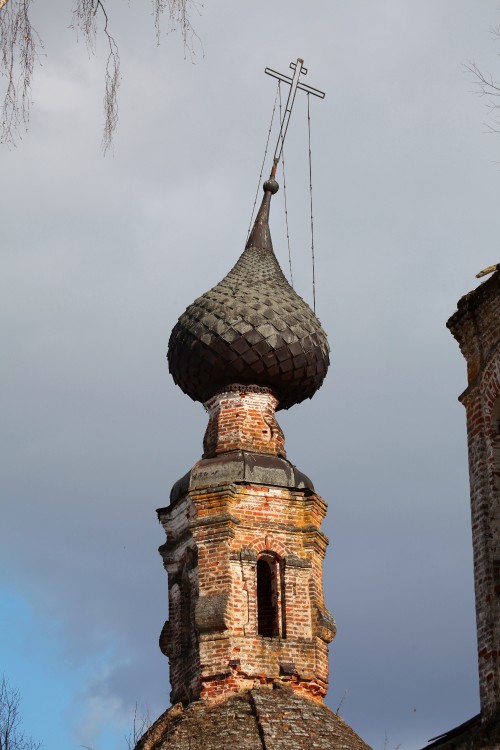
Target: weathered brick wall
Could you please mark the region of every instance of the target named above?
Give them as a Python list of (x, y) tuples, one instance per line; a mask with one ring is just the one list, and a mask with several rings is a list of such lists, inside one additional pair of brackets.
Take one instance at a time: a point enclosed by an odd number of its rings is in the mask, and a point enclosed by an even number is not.
[[(328, 541), (319, 528), (327, 510), (326, 503), (311, 489), (304, 487), (265, 486), (249, 482), (220, 481), (217, 485), (209, 484), (187, 487), (169, 507), (157, 511), (167, 534), (167, 543), (160, 548), (169, 577), (169, 620), (162, 632), (161, 645), (171, 664), (172, 702), (200, 697), (215, 700), (254, 684), (266, 684), (277, 680), (289, 683), (299, 692), (321, 699), (326, 692), (328, 681), (328, 643), (335, 634), (334, 620), (323, 605), (322, 564)], [(253, 423), (257, 435), (262, 428), (262, 411), (272, 405), (263, 423), (269, 425), (274, 417), (275, 398), (268, 393), (231, 394), (209, 401), (209, 409), (218, 408), (220, 432), (212, 426), (211, 444), (217, 449), (226, 443), (228, 417), (233, 407), (244, 412), (245, 438), (236, 445), (248, 447), (249, 421)], [(274, 637), (259, 635), (258, 559), (266, 559), (275, 573), (273, 599), (276, 608), (277, 632)], [(282, 432), (273, 430), (265, 445), (283, 446)], [(191, 600), (189, 606), (185, 600), (186, 590)]]
[[(215, 488), (209, 487), (193, 490), (173, 507), (160, 511), (160, 518), (169, 539), (161, 549), (169, 576), (169, 623), (163, 635), (170, 638), (170, 645), (164, 648), (171, 662), (172, 702), (195, 694), (198, 686), (204, 693), (221, 694), (228, 689), (238, 689), (245, 681), (283, 679), (316, 695), (325, 695), (328, 678), (327, 651), (326, 644), (333, 636), (333, 622), (324, 606), (321, 571), (327, 540), (318, 528), (318, 519), (324, 516), (326, 506), (319, 496), (304, 490), (230, 484)], [(262, 555), (273, 557), (279, 566), (278, 599), (279, 636), (268, 638), (258, 635), (257, 562)], [(186, 667), (185, 630), (193, 627), (193, 622), (183, 617), (178, 583), (186, 562), (187, 550), (192, 550), (191, 559), (197, 559), (197, 573), (191, 577), (194, 620), (198, 657)], [(197, 663), (201, 665), (200, 682), (196, 680)]]
[(447, 324), (459, 344), (468, 366), (468, 387), (460, 398), (466, 409), (471, 500), (471, 513), (473, 546), (481, 712), (485, 721), (500, 714), (500, 442), (500, 275), (498, 271), (476, 290), (460, 300), (457, 311)]
[(268, 389), (253, 387), (252, 393), (240, 386), (220, 392), (206, 402), (205, 407), (209, 415), (209, 421), (204, 439), (204, 459), (239, 449), (285, 457), (284, 442), (284, 435), (275, 418), (275, 412), (278, 402), (275, 396)]
[(480, 286), (460, 299), (457, 306), (457, 312), (449, 319), (447, 326), (458, 341), (461, 351), (467, 363), (468, 373), (468, 383), (471, 385), (489, 359), (493, 348), (499, 341), (500, 295), (500, 275), (498, 271)]

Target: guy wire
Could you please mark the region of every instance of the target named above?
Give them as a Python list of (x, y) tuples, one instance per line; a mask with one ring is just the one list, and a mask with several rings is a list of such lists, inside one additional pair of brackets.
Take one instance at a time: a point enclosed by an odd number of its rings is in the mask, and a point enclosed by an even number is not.
[(248, 230), (247, 235), (247, 242), (251, 231), (253, 219), (254, 219), (255, 210), (259, 194), (259, 189), (261, 185), (262, 177), (267, 155), (270, 137), (277, 103), (278, 95), (280, 96), (280, 101), (281, 103), (280, 84), (280, 80), (278, 82), (276, 93), (272, 113), (271, 120), (268, 132), (264, 155), (261, 167), (255, 198)]
[(315, 264), (314, 241), (313, 203), (312, 182), (312, 167), (311, 144), (311, 131), (310, 108), (310, 94), (307, 92), (307, 107), (308, 129), (308, 140), (309, 162), (310, 197), (310, 214), (311, 236), (312, 275), (313, 299), (313, 311), (316, 312), (316, 300), (315, 277)]
[[(285, 213), (286, 233), (288, 250), (288, 254), (290, 277), (290, 282), (293, 289), (293, 276), (292, 267), (291, 250), (288, 219), (287, 200), (286, 182), (285, 171), (284, 148), (282, 144), (281, 160), (282, 162), (283, 184), (284, 203)], [(282, 111), (281, 88), (279, 83), (279, 100), (280, 122), (282, 115)]]

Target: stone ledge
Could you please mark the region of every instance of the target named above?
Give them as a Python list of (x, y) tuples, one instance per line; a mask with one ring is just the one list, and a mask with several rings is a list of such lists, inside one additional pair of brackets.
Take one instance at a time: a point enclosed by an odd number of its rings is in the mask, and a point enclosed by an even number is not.
[[(314, 491), (314, 487), (312, 481), (287, 460), (276, 456), (239, 450), (209, 459), (202, 459), (188, 472), (173, 485), (170, 495), (170, 501), (171, 505), (192, 490), (204, 487), (238, 482), (268, 486)], [(159, 513), (164, 509), (157, 509)]]

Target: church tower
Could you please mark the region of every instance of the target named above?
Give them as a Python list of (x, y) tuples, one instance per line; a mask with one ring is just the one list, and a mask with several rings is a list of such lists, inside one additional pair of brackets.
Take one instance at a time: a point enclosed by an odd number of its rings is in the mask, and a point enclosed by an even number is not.
[(172, 488), (169, 505), (156, 511), (167, 536), (160, 550), (168, 576), (169, 615), (160, 635), (160, 648), (170, 661), (171, 706), (140, 739), (136, 750), (211, 750), (234, 747), (244, 750), (316, 749), (369, 750), (368, 746), (322, 702), (328, 687), (328, 645), (335, 634), (335, 622), (325, 606), (323, 591), (323, 561), (328, 541), (321, 529), (327, 505), (315, 490), (312, 482), (287, 459), (284, 436), (274, 414), (312, 397), (322, 384), (330, 362), (327, 336), (314, 313), (289, 285), (274, 254), (269, 227), (270, 203), (278, 189), (273, 170), (265, 184), (262, 204), (244, 250), (231, 271), (218, 284), (193, 302), (180, 317), (169, 338), (168, 361), (173, 380), (188, 396), (204, 405), (208, 418), (201, 459)]
[(286, 459), (284, 436), (274, 415), (277, 409), (288, 408), (313, 395), (322, 383), (330, 360), (326, 336), (316, 316), (287, 283), (274, 254), (268, 224), (271, 196), (279, 187), (273, 179), (264, 184), (264, 199), (244, 252), (226, 278), (188, 307), (171, 333), (168, 357), (170, 370), (176, 383), (192, 398), (203, 403), (208, 414), (203, 457), (173, 488), (169, 507), (157, 511), (168, 538), (161, 551), (169, 577), (169, 619), (162, 632), (161, 648), (169, 658), (173, 702), (209, 697), (218, 698), (251, 685), (280, 681), (313, 698), (323, 698), (328, 687), (328, 644), (335, 634), (335, 622), (323, 603), (322, 567), (327, 541), (320, 529), (327, 505), (315, 491), (312, 482)]
[(498, 264), (480, 273), (479, 277), (494, 272), (485, 282), (459, 300), (457, 310), (448, 321), (447, 326), (457, 341), (467, 364), (468, 386), (458, 399), (466, 407), (475, 595), (480, 699), (480, 714), (437, 738), (425, 750), (498, 750), (500, 746), (500, 272)]
[(500, 740), (500, 343), (500, 270), (495, 266), (493, 275), (480, 286), (459, 301), (457, 311), (446, 324), (456, 339), (467, 362), (468, 386), (459, 399), (466, 407), (470, 484), (478, 653), (481, 717), (483, 725), (496, 724)]

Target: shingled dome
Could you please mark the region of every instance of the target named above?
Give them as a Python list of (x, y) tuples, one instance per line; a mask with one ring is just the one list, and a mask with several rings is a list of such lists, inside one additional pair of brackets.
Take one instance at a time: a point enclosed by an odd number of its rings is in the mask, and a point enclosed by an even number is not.
[(236, 694), (222, 702), (210, 705), (202, 701), (192, 703), (185, 709), (180, 703), (167, 710), (152, 726), (136, 746), (136, 750), (223, 750), (230, 748), (241, 750), (312, 750), (371, 750), (369, 746), (336, 714), (323, 704), (296, 694), (291, 689), (277, 684), (276, 689), (258, 688), (242, 693)]
[(318, 319), (306, 303), (292, 288), (282, 272), (274, 253), (268, 223), (271, 196), (278, 190), (278, 184), (272, 179), (264, 182), (264, 198), (244, 251), (233, 268), (222, 281), (191, 304), (177, 322), (170, 337), (168, 355), (169, 369), (177, 385), (194, 400), (202, 402), (224, 387), (236, 383), (270, 388), (279, 400), (278, 409), (287, 408), (313, 396), (322, 384), (329, 364), (329, 348), (326, 335)]

